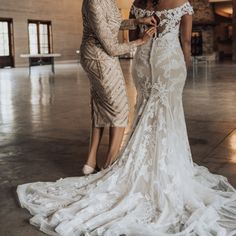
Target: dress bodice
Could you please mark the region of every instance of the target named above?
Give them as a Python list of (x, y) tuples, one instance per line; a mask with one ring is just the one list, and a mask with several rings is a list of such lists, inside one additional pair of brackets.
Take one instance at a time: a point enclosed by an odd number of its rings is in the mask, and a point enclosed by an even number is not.
[[(137, 7), (134, 5), (132, 5), (131, 10), (131, 14), (135, 16), (135, 18), (145, 17), (146, 16), (150, 16), (154, 14), (158, 17), (160, 21), (159, 23), (158, 32), (155, 37), (157, 38), (161, 38), (162, 37), (168, 33), (173, 33), (178, 35), (179, 31), (180, 24), (182, 16), (186, 14), (192, 15), (193, 13), (193, 9), (189, 2), (188, 1), (183, 4), (177, 7), (171, 9), (167, 9), (154, 11), (144, 9)], [(140, 31), (142, 33), (147, 29), (147, 25), (139, 25)]]
[(130, 28), (135, 28), (135, 20), (129, 20), (123, 21), (115, 0), (84, 0), (82, 5), (83, 27), (83, 35), (81, 47), (81, 58), (91, 59), (96, 60), (108, 60), (112, 57), (122, 55), (131, 51), (136, 47), (136, 42), (119, 43), (118, 39), (119, 29)]

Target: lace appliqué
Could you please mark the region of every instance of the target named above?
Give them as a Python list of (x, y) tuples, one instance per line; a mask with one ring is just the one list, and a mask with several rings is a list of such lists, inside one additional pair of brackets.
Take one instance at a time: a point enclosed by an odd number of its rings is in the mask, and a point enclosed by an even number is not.
[[(158, 11), (152, 11), (144, 9), (139, 8), (133, 5), (131, 8), (131, 13), (137, 18), (148, 16), (150, 16), (154, 14), (160, 19), (159, 27), (159, 31), (157, 35), (154, 37), (157, 39), (162, 37), (168, 33), (170, 32), (173, 33), (178, 34), (179, 30), (180, 20), (181, 22), (181, 17), (186, 14), (192, 15), (193, 13), (193, 9), (189, 2), (187, 2), (182, 5), (178, 7), (171, 9), (162, 10)], [(148, 28), (144, 25), (140, 25), (140, 31), (143, 32)]]

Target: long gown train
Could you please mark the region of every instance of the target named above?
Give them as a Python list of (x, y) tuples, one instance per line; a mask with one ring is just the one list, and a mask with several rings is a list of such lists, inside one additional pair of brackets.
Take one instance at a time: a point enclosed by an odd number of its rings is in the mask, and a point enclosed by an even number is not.
[[(131, 136), (117, 161), (113, 166), (94, 175), (61, 179), (56, 182), (39, 182), (20, 185), (17, 190), (21, 206), (27, 208), (33, 216), (30, 222), (44, 232), (51, 235), (76, 236), (80, 235), (93, 236), (97, 235), (110, 236), (164, 236), (168, 235), (195, 236), (236, 236), (236, 190), (230, 185), (225, 177), (212, 174), (205, 168), (197, 165), (192, 161), (187, 135), (182, 102), (182, 93), (186, 77), (186, 69), (177, 31), (173, 28), (155, 40), (151, 40), (148, 44), (138, 49), (134, 61), (133, 73), (138, 92), (137, 112)], [(183, 6), (170, 10), (179, 17), (190, 11), (190, 6), (187, 2)], [(158, 14), (168, 16), (162, 12), (156, 12)], [(141, 11), (136, 10), (137, 15)]]

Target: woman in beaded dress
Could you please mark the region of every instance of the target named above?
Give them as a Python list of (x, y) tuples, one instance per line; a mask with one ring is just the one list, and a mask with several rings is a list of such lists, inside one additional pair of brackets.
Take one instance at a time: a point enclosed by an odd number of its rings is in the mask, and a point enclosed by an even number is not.
[(149, 24), (155, 26), (155, 19), (151, 17), (127, 20), (122, 21), (120, 13), (115, 0), (84, 0), (82, 8), (84, 32), (81, 48), (81, 63), (89, 78), (91, 86), (92, 129), (90, 150), (86, 164), (83, 169), (84, 174), (88, 174), (93, 173), (96, 167), (96, 155), (103, 131), (106, 126), (110, 127), (110, 134), (109, 147), (105, 165), (105, 168), (114, 161), (120, 148), (125, 128), (128, 122), (128, 103), (123, 75), (119, 61), (118, 56), (130, 52), (147, 41), (154, 32), (153, 27), (137, 40), (130, 43), (118, 43), (118, 33), (120, 29), (135, 29), (139, 23)]

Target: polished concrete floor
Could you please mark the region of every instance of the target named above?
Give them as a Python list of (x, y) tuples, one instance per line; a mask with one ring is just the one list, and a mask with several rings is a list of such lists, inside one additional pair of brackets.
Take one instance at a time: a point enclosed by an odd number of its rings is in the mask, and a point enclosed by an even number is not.
[[(35, 67), (29, 77), (27, 68), (0, 70), (0, 162), (1, 166), (0, 173), (0, 236), (37, 236), (44, 235), (28, 224), (29, 215), (27, 211), (19, 208), (15, 194), (16, 186), (25, 182), (44, 181), (53, 181), (61, 177), (81, 175), (81, 169), (86, 156), (89, 140), (90, 118), (88, 81), (79, 64), (57, 65), (55, 77), (50, 72), (50, 67)], [(213, 64), (208, 67), (200, 66), (190, 70), (184, 93), (184, 104), (189, 137), (194, 161), (209, 168), (212, 172), (225, 175), (236, 188), (236, 64), (226, 63), (224, 64)], [(135, 101), (135, 91), (130, 73), (130, 61), (122, 61), (122, 66), (125, 74), (131, 108), (131, 121), (133, 108)], [(105, 135), (99, 154), (100, 163), (106, 151), (107, 135)]]

